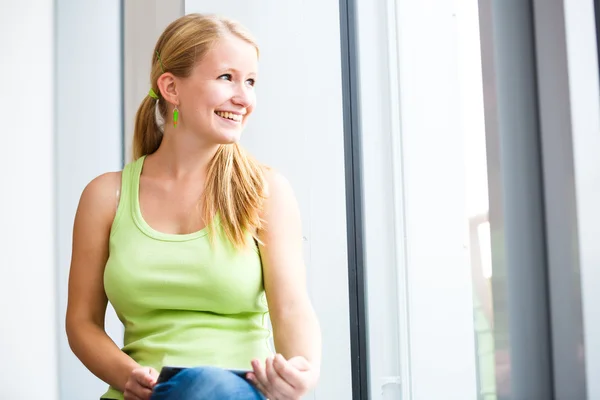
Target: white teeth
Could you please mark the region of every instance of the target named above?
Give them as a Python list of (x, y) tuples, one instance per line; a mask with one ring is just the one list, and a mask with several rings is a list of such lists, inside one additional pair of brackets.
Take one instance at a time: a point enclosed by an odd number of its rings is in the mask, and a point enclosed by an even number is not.
[(217, 111), (216, 114), (224, 118), (232, 120), (237, 122), (241, 122), (242, 120), (242, 115), (226, 112)]

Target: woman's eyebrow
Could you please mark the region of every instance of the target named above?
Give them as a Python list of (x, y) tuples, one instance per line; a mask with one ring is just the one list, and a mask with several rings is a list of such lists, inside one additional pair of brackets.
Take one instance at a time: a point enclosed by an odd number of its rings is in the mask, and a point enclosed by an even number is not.
[[(217, 70), (218, 73), (232, 73), (240, 75), (243, 75), (242, 72), (234, 68), (230, 67), (222, 67)], [(249, 76), (255, 76), (258, 74), (254, 71), (247, 74)]]

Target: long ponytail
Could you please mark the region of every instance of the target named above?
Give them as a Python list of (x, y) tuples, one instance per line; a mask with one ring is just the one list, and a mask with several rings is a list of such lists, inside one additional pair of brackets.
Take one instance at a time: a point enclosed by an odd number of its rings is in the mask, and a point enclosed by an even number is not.
[[(249, 244), (247, 234), (251, 233), (253, 238), (258, 241), (257, 233), (264, 226), (260, 215), (266, 195), (265, 190), (264, 168), (239, 145), (235, 144), (221, 145), (210, 163), (204, 193), (204, 221), (211, 221), (214, 216), (218, 214), (220, 218), (220, 223), (227, 238), (238, 248), (242, 248)], [(211, 234), (215, 235), (215, 226), (211, 223), (209, 227)]]
[[(156, 101), (150, 97), (146, 96), (139, 107), (135, 119), (133, 142), (133, 156), (134, 160), (142, 156), (154, 153), (159, 147), (163, 137), (163, 133), (157, 122), (156, 115)], [(161, 106), (159, 102), (159, 107)]]

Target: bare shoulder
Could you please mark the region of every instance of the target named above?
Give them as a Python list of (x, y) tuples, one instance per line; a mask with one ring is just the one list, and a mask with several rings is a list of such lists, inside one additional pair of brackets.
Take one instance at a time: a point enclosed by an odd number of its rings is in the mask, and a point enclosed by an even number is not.
[(120, 192), (121, 182), (121, 171), (116, 172), (109, 172), (99, 175), (87, 184), (82, 193), (78, 209), (78, 213), (93, 213), (99, 217), (112, 219), (116, 212)]
[(287, 178), (281, 173), (273, 168), (269, 167), (263, 169), (265, 178), (267, 199), (273, 201), (277, 201), (284, 197), (290, 196), (294, 199), (294, 192), (291, 184)]
[(263, 210), (263, 218), (266, 222), (266, 227), (267, 233), (276, 234), (286, 231), (300, 229), (300, 217), (299, 206), (292, 186), (289, 180), (281, 173), (269, 167), (264, 173), (266, 186), (265, 190), (266, 198)]

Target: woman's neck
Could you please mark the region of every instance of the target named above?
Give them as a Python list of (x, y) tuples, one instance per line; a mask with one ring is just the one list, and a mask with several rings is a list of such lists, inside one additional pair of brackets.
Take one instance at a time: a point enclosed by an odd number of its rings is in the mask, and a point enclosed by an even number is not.
[(166, 178), (175, 180), (186, 179), (198, 180), (206, 177), (209, 164), (218, 150), (220, 145), (216, 144), (202, 144), (196, 139), (177, 134), (173, 135), (165, 135), (157, 151), (148, 157), (151, 161), (151, 171), (147, 171), (154, 175), (161, 175)]

